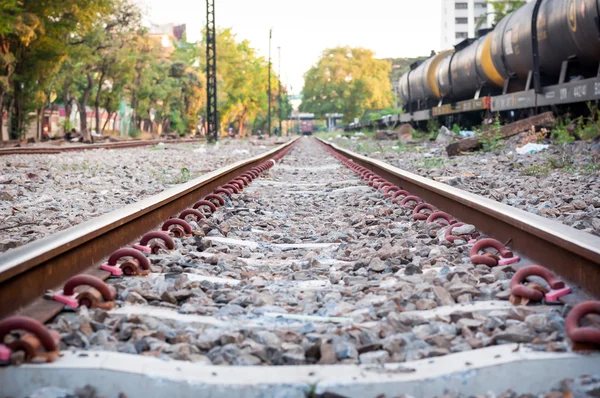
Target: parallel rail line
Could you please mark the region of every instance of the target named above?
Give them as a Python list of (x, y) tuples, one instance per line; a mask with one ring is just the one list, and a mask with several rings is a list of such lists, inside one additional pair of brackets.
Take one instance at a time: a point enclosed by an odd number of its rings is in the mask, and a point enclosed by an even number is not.
[(265, 153), (249, 159), (237, 162), (149, 198), (24, 246), (0, 255), (0, 319), (12, 314), (24, 315), (45, 322), (62, 310), (63, 304), (41, 298), (47, 290), (55, 289), (74, 275), (84, 272), (106, 279), (110, 273), (92, 267), (116, 250), (128, 244), (194, 203), (217, 188), (260, 163), (270, 159), (293, 144), (295, 139)]
[(18, 147), (10, 147), (0, 148), (0, 156), (15, 155), (44, 154), (56, 154), (66, 152), (73, 152), (100, 149), (119, 149), (157, 145), (162, 143), (177, 144), (187, 143), (204, 142), (206, 139), (160, 139), (158, 140), (138, 140), (119, 142), (92, 144), (69, 145), (63, 146)]
[[(38, 384), (49, 384), (61, 372), (72, 374), (76, 382), (97, 383), (96, 379), (113, 374), (123, 375), (140, 389), (132, 393), (131, 387), (117, 384), (105, 385), (107, 391), (125, 388), (136, 396), (172, 393), (179, 387), (213, 396), (260, 396), (280, 394), (297, 397), (305, 396), (311, 385), (316, 396), (360, 397), (383, 393), (392, 395), (405, 388), (409, 391), (440, 391), (444, 388), (473, 388), (483, 385), (497, 391), (529, 383), (514, 377), (515, 373), (531, 372), (531, 380), (540, 385), (555, 377), (578, 377), (598, 369), (598, 354), (537, 352), (529, 347), (514, 349), (514, 345), (501, 344), (421, 360), (373, 365), (322, 365), (278, 366), (277, 371), (267, 372), (259, 366), (242, 367), (232, 366), (223, 371), (223, 367), (182, 362), (164, 362), (145, 356), (99, 351), (91, 362), (83, 352), (64, 352), (60, 361), (34, 369)], [(230, 165), (160, 194), (39, 241), (0, 255), (0, 319), (10, 315), (24, 315), (45, 323), (63, 310), (64, 304), (42, 298), (46, 290), (54, 290), (74, 275), (83, 273), (107, 279), (111, 273), (96, 268), (100, 261), (116, 250), (137, 241), (141, 235), (213, 192), (223, 191), (229, 181), (249, 170), (267, 170), (295, 144), (295, 139), (264, 154)], [(356, 164), (380, 177), (450, 215), (453, 219), (473, 224), (486, 235), (506, 243), (521, 259), (514, 267), (517, 271), (533, 264), (539, 264), (556, 272), (574, 291), (560, 299), (562, 304), (575, 305), (600, 295), (600, 238), (582, 232), (555, 222), (416, 175), (321, 140), (321, 144), (329, 149), (343, 164), (357, 172)], [(113, 315), (138, 313), (153, 317), (174, 317), (190, 324), (210, 318), (154, 306), (125, 306), (113, 311)], [(496, 300), (444, 306), (423, 312), (449, 311), (455, 313), (478, 307), (483, 311), (513, 308), (513, 304)], [(11, 380), (29, 372), (25, 368), (0, 368), (0, 380)], [(226, 238), (204, 237), (210, 241), (228, 241), (233, 245), (260, 245), (254, 241)], [(275, 315), (318, 322), (327, 317), (292, 313)], [(333, 245), (329, 243), (296, 243), (304, 248)], [(245, 286), (241, 280), (226, 278), (232, 285), (224, 285), (226, 290), (234, 285)], [(600, 326), (597, 315), (590, 315), (587, 321)], [(382, 320), (374, 317), (372, 322), (351, 326), (359, 328)], [(422, 310), (407, 310), (407, 316), (417, 315)], [(472, 385), (466, 387), (465, 377), (470, 378)], [(159, 374), (147, 369), (160, 368)], [(372, 185), (376, 191), (381, 191), (381, 186)], [(298, 194), (305, 195), (304, 191), (289, 191)], [(338, 292), (348, 286), (336, 286)], [(274, 180), (263, 184), (277, 185)], [(312, 182), (319, 181), (321, 177), (313, 177)], [(25, 386), (27, 376), (19, 384)], [(320, 279), (303, 282), (324, 282)], [(279, 247), (295, 245), (272, 244)], [(490, 379), (489, 371), (496, 372)]]
[(324, 144), (369, 170), (450, 214), (457, 219), (477, 226), (479, 230), (502, 242), (506, 242), (522, 259), (520, 264), (541, 264), (580, 286), (586, 293), (600, 298), (600, 238), (546, 218), (515, 208), (403, 170), (380, 161), (353, 152), (326, 141), (319, 140)]

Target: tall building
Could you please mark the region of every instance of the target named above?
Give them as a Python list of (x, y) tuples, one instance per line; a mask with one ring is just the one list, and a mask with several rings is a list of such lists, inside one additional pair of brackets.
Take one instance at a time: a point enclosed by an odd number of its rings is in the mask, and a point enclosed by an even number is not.
[[(475, 38), (479, 29), (492, 28), (494, 19), (493, 8), (490, 3), (495, 0), (442, 0), (442, 17), (441, 50), (451, 49), (455, 45), (467, 38)], [(534, 0), (524, 0), (528, 3)]]
[(448, 49), (467, 38), (471, 38), (476, 37), (476, 30), (490, 27), (488, 5), (486, 0), (442, 0), (442, 22), (441, 49), (444, 50)]
[(175, 49), (175, 45), (182, 40), (186, 33), (186, 25), (176, 25), (172, 23), (166, 24), (151, 24), (148, 30), (149, 37), (160, 43), (163, 49), (163, 56), (168, 57)]

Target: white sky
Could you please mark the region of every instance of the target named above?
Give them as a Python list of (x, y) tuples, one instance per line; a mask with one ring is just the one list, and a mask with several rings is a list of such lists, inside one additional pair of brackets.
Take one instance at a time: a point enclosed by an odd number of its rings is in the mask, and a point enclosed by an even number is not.
[[(429, 54), (431, 50), (438, 50), (440, 45), (441, 0), (370, 0), (366, 1), (344, 0), (215, 0), (217, 27), (232, 27), (239, 39), (246, 39), (266, 58), (268, 54), (268, 30), (273, 27), (272, 51), (274, 68), (278, 68), (277, 47), (281, 45), (282, 59), (281, 64), (283, 83), (293, 88), (293, 93), (299, 93), (303, 84), (303, 75), (318, 59), (323, 50), (331, 47), (347, 45), (372, 49), (378, 58), (399, 57), (409, 57)], [(150, 21), (157, 23), (186, 23), (189, 42), (200, 40), (200, 32), (206, 21), (206, 2), (202, 0), (136, 0), (143, 5)]]

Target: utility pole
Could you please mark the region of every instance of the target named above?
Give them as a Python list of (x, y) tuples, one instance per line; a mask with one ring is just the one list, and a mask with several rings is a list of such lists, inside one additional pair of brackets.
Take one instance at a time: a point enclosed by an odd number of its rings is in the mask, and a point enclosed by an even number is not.
[(207, 87), (207, 116), (206, 120), (207, 126), (207, 140), (215, 142), (218, 140), (218, 124), (217, 101), (217, 71), (216, 48), (215, 6), (214, 3), (215, 0), (206, 0), (207, 10), (207, 24), (206, 29), (207, 33), (206, 44), (206, 65)]
[(268, 118), (267, 123), (268, 135), (270, 138), (271, 134), (271, 45), (272, 33), (272, 29), (270, 29), (269, 34), (269, 49), (268, 72)]
[(279, 87), (278, 92), (278, 96), (279, 118), (279, 135), (283, 135), (282, 124), (282, 98), (281, 93), (282, 95), (281, 76), (281, 48), (282, 47), (278, 46), (278, 63), (279, 61), (278, 70), (278, 81)]

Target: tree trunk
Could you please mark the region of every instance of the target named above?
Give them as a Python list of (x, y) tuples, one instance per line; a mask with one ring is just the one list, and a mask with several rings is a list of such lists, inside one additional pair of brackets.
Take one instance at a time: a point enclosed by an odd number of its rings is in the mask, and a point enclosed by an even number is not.
[[(48, 127), (49, 134), (52, 138), (55, 134), (56, 133), (52, 133), (52, 119), (53, 115), (57, 108), (57, 107), (56, 103), (52, 103), (51, 108), (50, 106), (50, 111)], [(53, 134), (50, 134), (51, 133)]]
[(4, 97), (5, 93), (3, 89), (0, 88), (0, 142), (4, 142), (3, 129), (3, 125), (4, 117), (3, 119), (5, 109), (4, 108)]
[(87, 112), (86, 108), (93, 89), (94, 85), (93, 77), (91, 73), (87, 73), (87, 85), (83, 93), (82, 99), (80, 103), (80, 132), (83, 136), (84, 142), (93, 142), (93, 138), (88, 130), (87, 119)]
[(106, 72), (106, 66), (104, 63), (102, 69), (98, 83), (98, 87), (95, 98), (95, 119), (96, 133), (98, 134), (100, 131), (99, 124), (100, 126), (100, 116), (99, 112), (100, 104), (100, 98), (102, 90), (102, 86), (104, 81), (104, 79)]
[(41, 117), (43, 112), (44, 106), (36, 111), (36, 141), (40, 142), (42, 137), (41, 130), (41, 126), (42, 122)]
[(104, 134), (104, 132), (106, 127), (110, 120), (112, 116), (112, 113), (108, 113), (108, 116), (102, 128), (101, 133), (103, 136)]
[(67, 122), (70, 123), (70, 118), (72, 110), (72, 101), (71, 94), (69, 90), (70, 83), (70, 79), (66, 79), (63, 88), (63, 98), (65, 109), (65, 122), (63, 125), (63, 132), (65, 135), (68, 131), (67, 126)]
[(7, 126), (8, 130), (7, 132), (9, 141), (12, 138), (17, 138), (15, 137), (11, 137), (14, 133), (13, 129), (12, 131), (12, 126), (14, 118), (14, 98), (12, 98), (9, 105), (7, 113), (7, 117), (8, 121)]
[(22, 88), (20, 82), (14, 80), (13, 87), (14, 96), (13, 99), (14, 103), (13, 110), (13, 116), (11, 124), (11, 134), (14, 138), (19, 139), (23, 138), (24, 132), (25, 134), (24, 127), (25, 116), (24, 111), (24, 97)]
[(243, 137), (244, 131), (244, 126), (246, 118), (246, 114), (245, 113), (241, 115), (239, 122), (239, 126), (238, 133), (239, 137)]
[[(118, 114), (116, 111), (115, 114), (113, 124), (113, 131), (117, 131), (117, 120)], [(122, 132), (121, 133), (122, 135)]]

